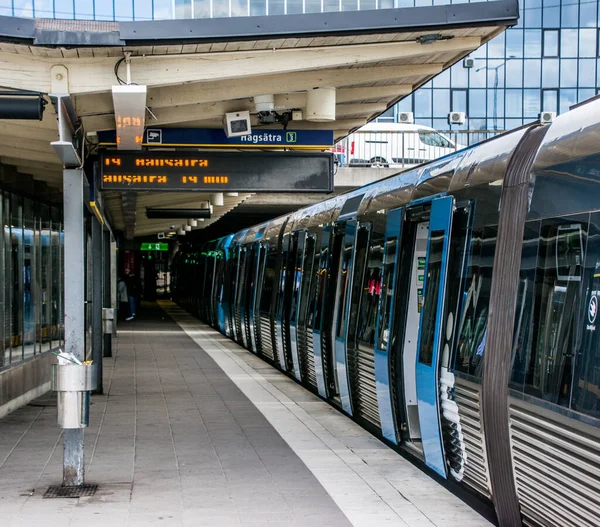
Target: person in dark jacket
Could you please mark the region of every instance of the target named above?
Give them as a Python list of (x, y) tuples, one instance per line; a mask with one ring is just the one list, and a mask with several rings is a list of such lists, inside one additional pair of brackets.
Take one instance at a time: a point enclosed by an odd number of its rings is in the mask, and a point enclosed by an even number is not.
[(138, 301), (139, 291), (139, 281), (137, 277), (133, 271), (126, 270), (126, 277), (125, 281), (127, 288), (128, 298), (129, 296), (130, 316), (125, 320), (130, 321), (134, 319), (136, 315), (136, 309)]

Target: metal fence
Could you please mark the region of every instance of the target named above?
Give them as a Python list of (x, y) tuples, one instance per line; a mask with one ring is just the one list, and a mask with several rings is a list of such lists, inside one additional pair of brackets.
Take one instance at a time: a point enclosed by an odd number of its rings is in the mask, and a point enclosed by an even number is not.
[(504, 132), (499, 130), (453, 131), (414, 130), (416, 131), (358, 131), (351, 134), (336, 144), (333, 149), (338, 165), (345, 167), (390, 167), (409, 168), (438, 158), (478, 143)]

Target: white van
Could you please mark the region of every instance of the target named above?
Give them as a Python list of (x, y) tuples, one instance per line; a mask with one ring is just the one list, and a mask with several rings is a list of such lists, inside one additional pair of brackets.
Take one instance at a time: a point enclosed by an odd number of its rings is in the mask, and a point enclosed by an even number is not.
[(347, 137), (347, 152), (348, 166), (355, 167), (411, 167), (435, 159), (464, 148), (464, 145), (458, 144), (443, 134), (438, 132), (432, 128), (420, 125), (376, 122), (365, 125)]

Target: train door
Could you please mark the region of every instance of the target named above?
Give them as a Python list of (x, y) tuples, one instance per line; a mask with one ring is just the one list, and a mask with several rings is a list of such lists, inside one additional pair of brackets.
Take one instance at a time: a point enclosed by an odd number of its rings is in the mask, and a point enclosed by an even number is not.
[(291, 255), (294, 235), (287, 233), (282, 237), (281, 264), (278, 291), (275, 315), (275, 333), (277, 345), (280, 351), (279, 356), (279, 363), (282, 370), (287, 371), (292, 370), (292, 364), (289, 347), (288, 325), (289, 321), (288, 313), (289, 309), (289, 282), (293, 267)]
[(301, 284), (303, 272), (303, 266), (306, 237), (306, 231), (300, 231), (294, 234), (294, 247), (295, 251), (291, 251), (290, 258), (290, 278), (291, 286), (289, 312), (289, 341), (294, 375), (298, 380), (302, 380), (298, 347), (298, 322), (299, 306), (301, 299)]
[(258, 289), (258, 285), (261, 280), (262, 274), (264, 271), (265, 249), (260, 242), (254, 242), (253, 247), (253, 270), (250, 278), (249, 299), (250, 302), (248, 311), (249, 313), (249, 329), (252, 348), (255, 353), (261, 353), (260, 342), (260, 328), (256, 317), (258, 298), (259, 298)]
[(357, 220), (348, 220), (343, 227), (343, 233), (339, 232), (339, 248), (334, 253), (333, 263), (336, 264), (337, 272), (334, 282), (333, 309), (332, 323), (330, 327), (332, 348), (330, 349), (333, 374), (332, 378), (335, 388), (335, 395), (339, 400), (344, 411), (351, 415), (352, 411), (347, 365), (347, 345), (351, 296), (354, 259), (354, 252), (357, 229)]
[(329, 268), (330, 252), (331, 227), (327, 225), (322, 228), (320, 248), (318, 253), (314, 280), (314, 302), (309, 308), (309, 313), (312, 313), (312, 320), (309, 320), (309, 327), (312, 327), (312, 341), (314, 357), (315, 374), (318, 392), (321, 397), (327, 397), (328, 387), (327, 388), (328, 378), (327, 364), (325, 357), (327, 353), (326, 338), (326, 334), (323, 330), (325, 323), (324, 324), (328, 282), (327, 273)]
[[(448, 418), (443, 417), (443, 413), (452, 413), (452, 405), (448, 400), (450, 354), (459, 312), (461, 280), (448, 282), (448, 272), (450, 259), (457, 270), (456, 275), (460, 277), (464, 260), (469, 207), (464, 204), (455, 205), (453, 196), (443, 196), (406, 208), (403, 226), (398, 225), (396, 232), (402, 234), (402, 252), (395, 251), (400, 264), (396, 290), (406, 292), (399, 302), (398, 330), (392, 332), (397, 338), (395, 355), (397, 362), (392, 365), (396, 379), (396, 397), (402, 402), (397, 405), (404, 442), (422, 452), (426, 464), (444, 478), (448, 475), (442, 423), (450, 424)], [(388, 339), (386, 323), (384, 319), (380, 340)], [(462, 234), (454, 236), (453, 223)], [(393, 211), (388, 216), (388, 225), (393, 216)], [(386, 235), (390, 241), (392, 232), (388, 231)]]

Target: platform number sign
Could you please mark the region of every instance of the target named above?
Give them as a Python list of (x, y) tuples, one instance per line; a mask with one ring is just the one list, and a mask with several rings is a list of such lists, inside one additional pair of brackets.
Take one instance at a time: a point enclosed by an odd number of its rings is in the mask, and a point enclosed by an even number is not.
[(142, 243), (140, 249), (142, 251), (168, 251), (168, 243), (154, 242), (156, 243)]
[(286, 142), (289, 143), (296, 143), (297, 141), (297, 136), (296, 132), (286, 132)]

